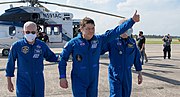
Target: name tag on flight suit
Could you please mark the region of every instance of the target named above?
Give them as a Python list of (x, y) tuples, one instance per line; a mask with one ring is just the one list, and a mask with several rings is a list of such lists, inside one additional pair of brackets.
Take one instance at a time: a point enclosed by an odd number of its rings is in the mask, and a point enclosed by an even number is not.
[(91, 48), (97, 48), (98, 40), (92, 40), (91, 43), (92, 44)]
[(40, 54), (42, 54), (42, 51), (41, 46), (37, 45), (36, 48), (35, 50), (34, 48), (34, 53), (33, 58), (39, 58)]

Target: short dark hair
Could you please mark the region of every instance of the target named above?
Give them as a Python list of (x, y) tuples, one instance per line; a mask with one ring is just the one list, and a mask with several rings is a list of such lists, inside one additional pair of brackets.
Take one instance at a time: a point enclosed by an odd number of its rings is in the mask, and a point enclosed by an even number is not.
[(143, 31), (139, 31), (140, 34), (143, 34)]
[(85, 18), (81, 20), (80, 24), (80, 28), (86, 27), (84, 26), (87, 24), (93, 24), (95, 27), (95, 25), (94, 21), (90, 18), (89, 17), (85, 17)]

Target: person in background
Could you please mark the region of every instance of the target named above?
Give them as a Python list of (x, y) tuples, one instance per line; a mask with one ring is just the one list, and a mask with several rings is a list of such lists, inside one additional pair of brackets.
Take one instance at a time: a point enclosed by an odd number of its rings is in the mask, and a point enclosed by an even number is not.
[(143, 34), (143, 31), (139, 31), (139, 37), (135, 39), (138, 41), (138, 47), (140, 51), (141, 55), (142, 66), (144, 64), (144, 58), (147, 60), (145, 62), (148, 62), (147, 56), (145, 52), (145, 42), (146, 40)]
[(99, 67), (99, 60), (101, 52), (103, 45), (110, 41), (114, 40), (117, 37), (133, 26), (134, 22), (139, 22), (139, 18), (140, 18), (136, 11), (132, 18), (131, 18), (122, 24), (118, 26), (113, 29), (108, 31), (101, 35), (94, 35), (95, 33), (95, 25), (94, 21), (90, 18), (86, 17), (80, 22), (80, 29), (81, 33), (79, 33), (76, 37), (72, 39), (65, 45), (61, 54), (60, 55), (59, 69), (60, 77), (60, 87), (64, 88), (68, 88), (68, 83), (66, 79), (66, 70), (67, 62), (69, 58), (70, 55), (72, 55), (72, 68), (71, 77), (73, 97), (97, 97), (98, 95), (98, 87)]
[(170, 34), (166, 35), (162, 38), (162, 39), (164, 43), (163, 45), (164, 49), (163, 47), (164, 57), (164, 59), (166, 59), (166, 55), (168, 51), (168, 59), (172, 58), (171, 57), (171, 45), (172, 39), (170, 35)]
[(40, 41), (41, 40), (43, 39), (43, 35), (42, 32), (38, 32), (37, 37)]
[(45, 32), (42, 32), (43, 37), (42, 40), (43, 41), (46, 43), (50, 42), (49, 41), (49, 38)]
[[(140, 52), (136, 44), (136, 41), (131, 37), (133, 32), (133, 28), (129, 28), (126, 32), (122, 34), (117, 38), (107, 44), (102, 51), (101, 54), (103, 54), (108, 51), (109, 53), (110, 65), (109, 63), (108, 70), (108, 75), (110, 90), (110, 96), (108, 97), (130, 97), (131, 93), (132, 85), (132, 73), (131, 68), (133, 65), (133, 63), (138, 74), (138, 84), (141, 84), (142, 82), (142, 74), (141, 72), (142, 68), (142, 64), (140, 60), (141, 57)], [(121, 23), (126, 21), (126, 19), (124, 19)], [(128, 35), (125, 35), (126, 34)]]
[(59, 58), (54, 54), (46, 44), (38, 39), (36, 39), (37, 33), (37, 25), (33, 22), (29, 21), (25, 23), (23, 28), (24, 38), (14, 43), (11, 48), (8, 58), (8, 60), (6, 68), (6, 74), (8, 85), (8, 90), (11, 92), (15, 91), (14, 90), (14, 86), (12, 81), (11, 80), (12, 77), (14, 77), (15, 66), (15, 62), (17, 59), (17, 74), (16, 89), (16, 93), (17, 97), (44, 97), (44, 77), (43, 73), (44, 67), (43, 61), (45, 57), (46, 61), (53, 62), (58, 62)]

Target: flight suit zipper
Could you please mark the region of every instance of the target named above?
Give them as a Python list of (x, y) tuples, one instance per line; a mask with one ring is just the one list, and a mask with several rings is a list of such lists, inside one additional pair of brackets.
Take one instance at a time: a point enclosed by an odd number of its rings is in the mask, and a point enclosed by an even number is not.
[(88, 84), (90, 80), (90, 76), (91, 76), (89, 72), (90, 72), (90, 46), (91, 46), (89, 41), (86, 40), (88, 49), (87, 54), (88, 54), (87, 59), (88, 57), (87, 67), (88, 73), (87, 77), (88, 75), (88, 80), (87, 78)]
[(34, 77), (34, 67), (33, 63), (34, 63), (33, 57), (34, 51), (33, 53), (34, 49), (33, 51), (33, 45), (29, 44), (30, 50), (30, 56), (32, 60), (30, 62), (31, 68), (32, 69), (28, 71), (30, 71), (31, 82), (31, 86), (30, 84), (32, 91), (35, 90), (35, 86)]

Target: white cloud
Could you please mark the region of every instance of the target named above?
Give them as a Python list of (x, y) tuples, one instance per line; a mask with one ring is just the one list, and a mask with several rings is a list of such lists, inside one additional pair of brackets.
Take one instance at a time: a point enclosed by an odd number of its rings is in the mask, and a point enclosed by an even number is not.
[(135, 9), (138, 9), (142, 11), (152, 11), (156, 12), (154, 11), (170, 10), (172, 9), (173, 10), (179, 7), (180, 1), (176, 0), (141, 0), (143, 1), (135, 0), (127, 0), (124, 2), (119, 2), (119, 4), (117, 4), (117, 10), (119, 11), (123, 11), (123, 12), (127, 11), (131, 11)]
[(180, 5), (179, 7), (180, 1), (178, 0), (140, 0), (142, 1), (136, 0), (126, 0), (125, 2), (121, 2), (118, 4), (117, 5), (117, 9), (120, 13), (124, 13), (127, 17), (128, 16), (136, 9), (137, 9), (141, 16), (141, 22), (135, 25), (134, 27), (136, 35), (139, 29), (140, 30), (145, 30), (145, 34), (152, 34), (157, 35), (157, 34), (161, 35), (165, 34), (170, 33), (173, 35), (180, 35), (179, 29), (180, 23), (179, 25), (180, 19)]
[[(117, 4), (117, 13), (115, 8), (114, 10), (113, 7), (116, 8), (115, 6), (104, 6), (110, 8), (112, 8), (112, 12), (126, 17), (128, 18), (132, 16), (136, 8), (141, 16), (141, 22), (134, 25), (134, 33), (137, 34), (138, 32), (138, 30), (142, 30), (146, 33), (144, 34), (158, 34), (162, 35), (165, 33), (170, 33), (171, 30), (173, 35), (179, 35), (177, 34), (179, 30), (177, 30), (179, 25), (178, 23), (174, 24), (176, 18), (176, 21), (180, 21), (178, 18), (180, 14), (177, 14), (177, 12), (179, 12), (174, 5), (176, 5), (174, 0), (142, 0), (143, 1), (135, 0), (126, 0)], [(86, 16), (90, 17), (95, 20), (96, 26), (96, 32), (98, 33), (102, 33), (108, 29), (113, 28), (115, 27), (120, 19), (111, 17), (104, 15), (94, 13), (90, 12), (82, 11), (73, 9), (69, 10), (69, 11), (73, 13), (75, 18), (79, 18), (81, 19), (85, 17)], [(81, 6), (81, 7), (86, 6), (87, 2), (91, 1), (91, 3), (94, 3), (93, 0), (79, 0), (79, 2), (78, 3), (73, 0), (69, 0), (65, 3), (72, 5)], [(99, 9), (97, 5), (96, 6), (92, 6), (92, 8), (97, 8), (97, 10)], [(167, 13), (172, 14), (174, 14), (170, 16), (169, 17)], [(169, 26), (169, 25), (173, 25), (174, 26)], [(105, 2), (107, 0), (103, 1)]]
[(96, 4), (104, 4), (109, 2), (111, 0), (88, 0)]
[[(180, 37), (180, 29), (179, 31), (180, 23), (180, 0), (96, 0), (100, 2), (96, 2), (95, 0), (77, 0), (79, 1), (73, 0), (65, 0), (61, 2), (59, 2), (56, 0), (50, 0), (47, 2), (55, 2), (57, 3), (70, 5), (88, 8), (116, 14), (119, 15), (124, 16), (128, 18), (132, 16), (136, 8), (141, 16), (141, 21), (138, 23), (134, 25), (134, 33), (137, 34), (138, 30), (142, 30), (147, 34), (151, 34), (158, 35), (156, 34), (162, 35), (168, 33), (172, 35), (179, 35)], [(81, 19), (86, 16), (90, 17), (95, 20), (96, 26), (96, 32), (98, 33), (102, 33), (108, 29), (113, 28), (118, 24), (119, 18), (115, 18), (110, 16), (103, 15), (91, 12), (83, 11), (75, 9), (60, 7), (49, 5), (42, 4), (45, 6), (49, 9), (53, 11), (64, 12), (68, 12), (73, 13), (75, 19)], [(10, 6), (6, 4), (7, 5), (0, 5), (2, 12)], [(98, 5), (102, 4), (103, 6), (101, 7)], [(41, 0), (44, 1), (46, 0)]]

